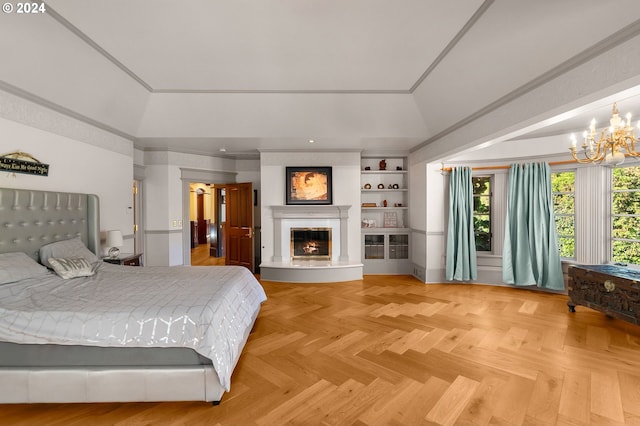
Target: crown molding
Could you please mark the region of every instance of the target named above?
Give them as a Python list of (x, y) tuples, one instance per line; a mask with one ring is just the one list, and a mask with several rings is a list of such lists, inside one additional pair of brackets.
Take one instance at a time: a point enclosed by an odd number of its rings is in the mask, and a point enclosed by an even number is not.
[(238, 160), (243, 160), (260, 159), (259, 153), (256, 149), (255, 152), (239, 153), (227, 152), (223, 154), (196, 150), (168, 148), (164, 147), (144, 147), (134, 146), (135, 148), (144, 152), (160, 152), (175, 153), (210, 157), (215, 158)]
[(488, 9), (493, 4), (494, 0), (485, 0), (472, 16), (465, 24), (462, 28), (453, 38), (419, 78), (412, 86), (409, 91), (412, 95), (426, 78), (440, 63), (475, 24)]
[(11, 94), (28, 101), (79, 121), (133, 142), (137, 139), (135, 137), (103, 123), (88, 117), (84, 115), (43, 98), (32, 93), (12, 85), (4, 81), (0, 80), (0, 90)]
[(153, 91), (152, 87), (108, 52), (78, 28), (72, 24), (48, 4), (47, 5), (47, 14), (51, 16), (55, 20), (95, 50), (109, 61), (119, 68), (151, 93)]
[(51, 6), (47, 5), (47, 12), (51, 17), (109, 61), (119, 68), (150, 93), (157, 94), (327, 94), (331, 95), (342, 94), (353, 95), (364, 94), (369, 95), (373, 94), (378, 95), (385, 94), (396, 95), (400, 94), (411, 95), (472, 27), (495, 0), (485, 0), (460, 31), (454, 37), (437, 57), (409, 89), (302, 89), (298, 90), (272, 89), (268, 90), (264, 89), (206, 89), (154, 88), (143, 79), (112, 55), (86, 34), (57, 12)]
[(613, 48), (639, 35), (640, 33), (640, 20), (637, 20), (613, 34), (581, 52), (545, 73), (512, 91), (481, 109), (443, 130), (429, 138), (420, 144), (413, 147), (410, 152), (415, 152), (474, 121), (536, 89), (566, 73), (607, 52)]

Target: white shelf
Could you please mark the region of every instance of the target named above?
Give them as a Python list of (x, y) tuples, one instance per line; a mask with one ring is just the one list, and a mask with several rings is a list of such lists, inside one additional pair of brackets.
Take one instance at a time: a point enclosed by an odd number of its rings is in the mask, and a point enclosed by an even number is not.
[[(362, 157), (361, 170), (361, 203), (371, 203), (377, 205), (373, 207), (360, 206), (363, 223), (378, 225), (377, 227), (361, 227), (362, 243), (362, 259), (365, 273), (400, 274), (410, 273), (410, 229), (406, 227), (408, 223), (408, 182), (407, 159), (404, 155), (396, 157)], [(397, 219), (394, 217), (391, 223), (397, 227), (389, 227), (379, 226), (386, 223), (387, 212), (397, 212)], [(384, 159), (387, 163), (387, 167), (384, 171), (378, 169), (379, 162)], [(377, 207), (386, 202), (388, 207)], [(371, 185), (370, 189), (363, 188), (367, 184)], [(398, 239), (407, 243), (405, 244), (397, 242)], [(364, 171), (364, 166), (372, 168)], [(388, 188), (395, 184), (398, 188)], [(393, 206), (400, 203), (402, 206)], [(378, 185), (384, 188), (378, 189)]]
[(387, 189), (389, 188), (382, 189), (372, 188), (370, 189), (361, 189), (362, 193), (366, 193), (383, 192), (399, 192), (408, 191), (408, 189), (406, 188)]
[(409, 171), (405, 170), (362, 170), (361, 173), (364, 174), (405, 174)]
[(362, 207), (363, 211), (367, 210), (376, 211), (382, 211), (401, 210), (407, 210), (408, 208), (407, 206), (397, 207), (389, 206), (387, 207)]
[(363, 227), (361, 229), (363, 234), (379, 234), (392, 233), (396, 234), (409, 233), (411, 228), (401, 228), (381, 227)]

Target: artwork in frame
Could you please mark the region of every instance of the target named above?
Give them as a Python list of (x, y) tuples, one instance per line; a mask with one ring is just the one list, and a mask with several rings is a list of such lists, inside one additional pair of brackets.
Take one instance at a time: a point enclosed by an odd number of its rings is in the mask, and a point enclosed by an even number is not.
[(286, 205), (328, 205), (332, 204), (332, 167), (286, 167)]

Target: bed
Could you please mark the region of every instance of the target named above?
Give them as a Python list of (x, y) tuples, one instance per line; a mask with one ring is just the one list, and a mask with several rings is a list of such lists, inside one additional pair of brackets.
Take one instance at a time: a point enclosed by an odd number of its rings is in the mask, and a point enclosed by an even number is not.
[(100, 250), (99, 201), (95, 195), (0, 188), (0, 403), (50, 402), (203, 401), (219, 402), (223, 394), (230, 389), (232, 373), (266, 296), (258, 281), (245, 267), (127, 267), (101, 262), (96, 255)]

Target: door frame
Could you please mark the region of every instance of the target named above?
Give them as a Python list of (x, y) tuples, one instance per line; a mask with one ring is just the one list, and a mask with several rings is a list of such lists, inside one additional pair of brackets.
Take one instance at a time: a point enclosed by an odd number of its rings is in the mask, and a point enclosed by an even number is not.
[(190, 219), (190, 183), (210, 183), (214, 185), (222, 185), (230, 182), (235, 183), (237, 172), (211, 171), (186, 168), (180, 168), (182, 185), (182, 251), (183, 265), (191, 265), (191, 254), (190, 231), (189, 227)]
[(137, 230), (133, 231), (134, 244), (134, 248), (137, 253), (142, 253), (142, 261), (145, 265), (144, 259), (145, 255), (144, 255), (146, 243), (145, 207), (146, 205), (146, 201), (144, 189), (145, 171), (146, 170), (144, 166), (134, 165), (133, 178), (132, 184), (137, 186), (137, 193), (131, 196), (135, 199), (132, 201), (136, 204), (134, 209), (132, 205), (133, 215), (133, 225), (137, 225)]

